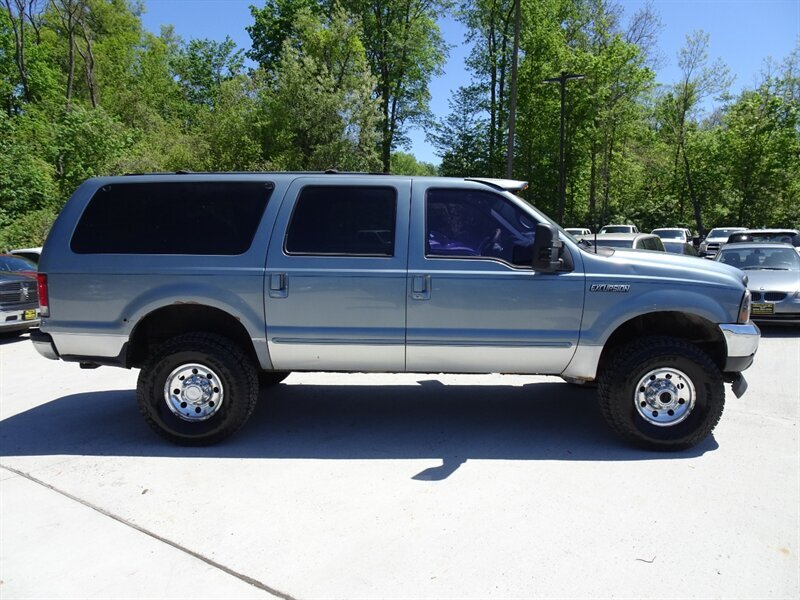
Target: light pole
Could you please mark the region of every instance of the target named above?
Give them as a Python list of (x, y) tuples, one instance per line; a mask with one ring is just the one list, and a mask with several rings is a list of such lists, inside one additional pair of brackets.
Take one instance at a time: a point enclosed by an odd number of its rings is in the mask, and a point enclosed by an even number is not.
[(544, 83), (560, 83), (560, 142), (559, 165), (559, 203), (557, 217), (557, 222), (561, 222), (564, 216), (565, 204), (566, 177), (565, 172), (565, 93), (567, 80), (578, 80), (586, 77), (582, 74), (574, 74), (563, 72), (557, 77), (545, 79)]

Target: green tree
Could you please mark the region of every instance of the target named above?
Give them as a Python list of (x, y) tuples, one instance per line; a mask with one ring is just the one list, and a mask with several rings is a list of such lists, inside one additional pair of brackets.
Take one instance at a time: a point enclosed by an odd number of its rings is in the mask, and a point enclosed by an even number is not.
[(173, 62), (172, 68), (187, 98), (191, 103), (212, 106), (222, 83), (238, 76), (243, 71), (243, 50), (237, 50), (234, 42), (227, 36), (222, 43), (206, 39), (193, 39), (183, 46)]
[(372, 96), (375, 81), (370, 74), (359, 35), (359, 22), (338, 7), (330, 17), (322, 20), (306, 10), (296, 16), (296, 39), (285, 41), (272, 86), (270, 77), (264, 76), (265, 89), (263, 93), (266, 118), (264, 129), (265, 157), (274, 168), (308, 170), (313, 169), (376, 170), (378, 108)]
[(449, 100), (450, 112), (446, 118), (435, 124), (427, 138), (437, 150), (442, 159), (439, 171), (440, 175), (461, 177), (485, 175), (490, 172), (490, 157), (488, 145), (487, 123), (480, 103), (476, 101), (476, 96), (481, 95), (481, 90), (473, 87), (467, 88), (462, 87), (457, 90), (453, 98)]
[[(702, 200), (695, 185), (691, 160), (687, 150), (687, 136), (693, 126), (693, 120), (702, 102), (710, 95), (721, 95), (732, 82), (727, 67), (719, 60), (712, 64), (708, 64), (708, 47), (709, 35), (702, 31), (696, 31), (686, 37), (686, 44), (679, 53), (678, 64), (681, 71), (681, 80), (662, 99), (662, 123), (671, 138), (674, 150), (674, 169), (676, 185), (683, 183), (688, 194), (693, 210), (696, 229), (701, 236), (706, 234), (702, 216)], [(684, 207), (681, 201), (678, 213), (682, 217)]]
[(391, 152), (408, 144), (407, 129), (412, 124), (426, 124), (430, 118), (428, 84), (433, 76), (440, 74), (446, 58), (447, 49), (436, 20), (449, 4), (440, 0), (342, 0), (342, 5), (353, 14), (360, 16), (363, 28), (362, 37), (370, 67), (377, 83), (376, 95), (380, 102), (381, 113), (380, 130), (380, 156), (384, 172), (391, 171)]
[(266, 73), (271, 74), (275, 71), (282, 54), (285, 41), (296, 37), (298, 16), (302, 13), (321, 15), (325, 12), (323, 5), (319, 0), (266, 0), (263, 9), (250, 5), (250, 11), (255, 23), (246, 27), (252, 42), (252, 47), (247, 53), (247, 57), (258, 63)]
[(421, 162), (416, 159), (414, 155), (399, 151), (392, 153), (391, 164), (392, 162), (392, 173), (398, 175), (421, 176), (433, 176), (437, 175), (437, 169), (433, 164), (425, 162)]

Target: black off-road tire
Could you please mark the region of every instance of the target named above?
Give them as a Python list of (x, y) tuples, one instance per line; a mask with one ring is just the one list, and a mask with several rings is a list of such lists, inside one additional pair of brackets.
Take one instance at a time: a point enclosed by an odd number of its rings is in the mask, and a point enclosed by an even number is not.
[(258, 379), (260, 388), (264, 388), (279, 384), (287, 378), (291, 373), (291, 371), (258, 371)]
[[(706, 353), (684, 339), (656, 336), (639, 339), (617, 349), (610, 358), (599, 378), (598, 397), (604, 418), (618, 435), (637, 446), (651, 450), (672, 451), (687, 449), (704, 440), (716, 426), (723, 412), (725, 396), (724, 386), (720, 369)], [(684, 420), (667, 426), (659, 426), (647, 421), (637, 407), (637, 392), (644, 388), (637, 388), (643, 377), (654, 370), (662, 369), (685, 373), (695, 390), (693, 407)]]
[[(151, 428), (162, 437), (178, 445), (191, 446), (204, 446), (214, 444), (226, 438), (243, 426), (254, 410), (258, 395), (258, 384), (256, 367), (240, 348), (226, 337), (207, 333), (190, 333), (174, 337), (161, 344), (142, 367), (137, 384), (137, 402), (140, 411)], [(187, 420), (176, 415), (168, 400), (165, 385), (171, 374), (184, 365), (199, 365), (201, 374), (208, 373), (207, 377), (211, 381), (219, 380), (217, 391), (222, 390), (223, 396), (215, 396), (218, 400), (218, 405), (204, 408), (211, 413), (205, 420)]]

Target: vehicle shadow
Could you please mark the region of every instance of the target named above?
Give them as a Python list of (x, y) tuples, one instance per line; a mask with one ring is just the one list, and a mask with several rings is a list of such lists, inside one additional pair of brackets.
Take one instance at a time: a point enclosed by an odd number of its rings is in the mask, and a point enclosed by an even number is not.
[(800, 325), (788, 323), (765, 323), (759, 322), (757, 324), (761, 332), (761, 336), (764, 338), (800, 338)]
[(26, 342), (30, 343), (30, 335), (28, 331), (20, 334), (18, 333), (0, 333), (0, 346), (8, 344)]
[(65, 396), (0, 421), (0, 456), (76, 455), (178, 457), (348, 459), (442, 459), (442, 466), (416, 475), (416, 479), (441, 480), (469, 459), (601, 461), (653, 460), (695, 457), (719, 448), (713, 436), (688, 451), (676, 453), (649, 452), (630, 447), (617, 439), (602, 419), (594, 390), (561, 383), (534, 383), (521, 386), (449, 385), (422, 376), (417, 385), (389, 385), (385, 386), (281, 384), (264, 391), (255, 412), (245, 427), (225, 442), (205, 449), (173, 446), (150, 431), (137, 411), (134, 390), (95, 392)]

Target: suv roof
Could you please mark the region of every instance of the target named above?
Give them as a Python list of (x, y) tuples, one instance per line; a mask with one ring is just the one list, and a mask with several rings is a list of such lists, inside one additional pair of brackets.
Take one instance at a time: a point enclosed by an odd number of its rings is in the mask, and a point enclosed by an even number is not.
[[(796, 247), (800, 247), (800, 231), (791, 228), (781, 229), (776, 228), (774, 229), (755, 229), (738, 231), (733, 233), (729, 236), (729, 243), (782, 243), (789, 244)], [(757, 239), (764, 237), (779, 237), (787, 239), (768, 239), (770, 240)]]
[(500, 189), (512, 192), (522, 191), (528, 187), (528, 181), (497, 178), (479, 177), (468, 177), (462, 178), (448, 177), (396, 175), (388, 173), (366, 172), (347, 172), (331, 169), (323, 171), (204, 171), (197, 172), (191, 171), (127, 173), (122, 176), (127, 178), (138, 177), (160, 177), (171, 178), (175, 176), (226, 176), (230, 175), (239, 176), (257, 176), (261, 175), (284, 176), (295, 176), (342, 175), (372, 177), (386, 177), (416, 179), (446, 179), (479, 182)]

